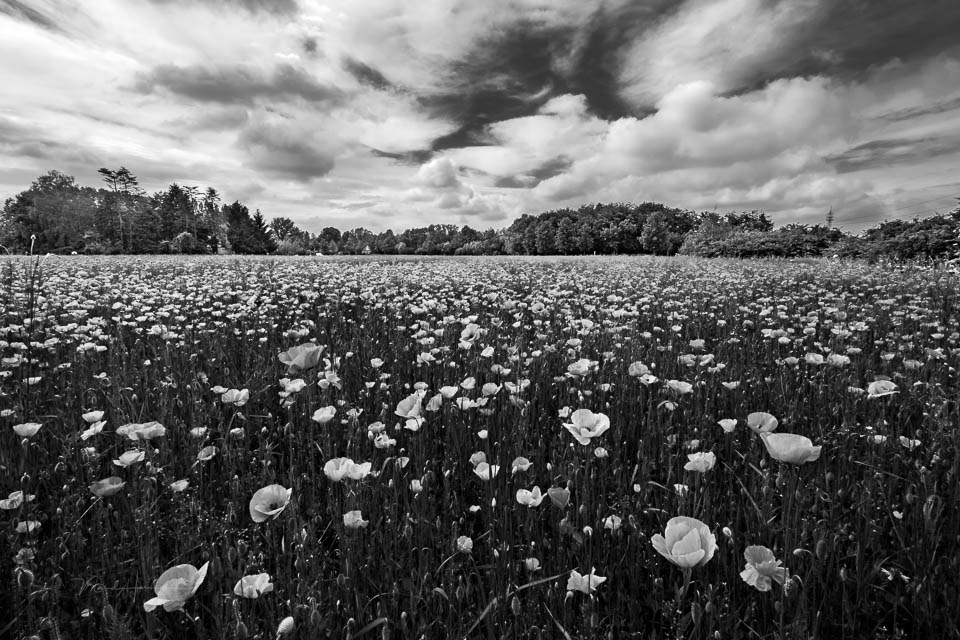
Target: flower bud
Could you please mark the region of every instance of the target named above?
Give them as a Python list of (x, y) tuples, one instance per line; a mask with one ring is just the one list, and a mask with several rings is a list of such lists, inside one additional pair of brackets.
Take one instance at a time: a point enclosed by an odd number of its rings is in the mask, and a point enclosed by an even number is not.
[(30, 588), (34, 581), (34, 574), (28, 569), (18, 569), (17, 574), (17, 580), (19, 587), (25, 590)]

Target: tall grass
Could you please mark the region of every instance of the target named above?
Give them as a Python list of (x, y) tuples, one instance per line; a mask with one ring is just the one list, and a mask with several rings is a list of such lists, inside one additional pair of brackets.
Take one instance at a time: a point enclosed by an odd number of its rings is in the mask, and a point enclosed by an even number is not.
[[(948, 636), (960, 634), (960, 523), (958, 475), (958, 344), (955, 278), (926, 270), (805, 261), (739, 262), (655, 259), (319, 260), (55, 258), (41, 264), (9, 261), (4, 270), (0, 381), (0, 498), (17, 491), (36, 498), (0, 511), (3, 538), (0, 636), (55, 638), (275, 637), (282, 619), (293, 616), (293, 637), (458, 638), (795, 638)], [(717, 536), (715, 556), (687, 575), (656, 552), (650, 540), (675, 516), (697, 517)], [(818, 460), (798, 465), (776, 461), (745, 422), (756, 411), (778, 419), (778, 431), (804, 435), (823, 448)], [(180, 611), (143, 610), (162, 572), (176, 565), (209, 563), (205, 581)], [(784, 585), (762, 593), (741, 579), (748, 545), (766, 545), (790, 572)], [(249, 504), (256, 490), (275, 483), (292, 490), (290, 503), (274, 518), (254, 523)], [(610, 429), (583, 447), (563, 425), (577, 408), (607, 415)], [(277, 355), (307, 342), (324, 347), (317, 367), (291, 372)], [(330, 480), (323, 467), (338, 456), (372, 464), (363, 480)], [(239, 578), (267, 572), (275, 589), (253, 600), (233, 595)], [(536, 508), (517, 503), (517, 489), (568, 489), (569, 502), (547, 498)], [(166, 435), (143, 441), (116, 434), (119, 427), (153, 421), (164, 425)], [(423, 423), (414, 431), (396, 409), (422, 387)], [(593, 568), (606, 579), (589, 594), (567, 588), (571, 570), (587, 576)], [(717, 464), (704, 474), (684, 469), (687, 453), (713, 451)], [(115, 475), (126, 484), (113, 495), (95, 496), (89, 485)], [(866, 388), (878, 378), (896, 383), (896, 394), (869, 398)], [(90, 411), (104, 411), (102, 432), (82, 439)], [(214, 387), (250, 391), (246, 404), (228, 404)], [(142, 450), (145, 460), (124, 468), (113, 463), (127, 450)], [(369, 524), (356, 530), (344, 526), (344, 514), (357, 509)], [(487, 480), (475, 473), (480, 454), (500, 471)], [(20, 437), (13, 426), (42, 423), (35, 436)], [(325, 425), (311, 418), (323, 406), (337, 409)], [(282, 379), (304, 379), (304, 389), (287, 394)], [(427, 406), (443, 386), (457, 386), (456, 396), (435, 401)], [(635, 362), (646, 364), (653, 379), (630, 374)], [(518, 456), (532, 462), (526, 472), (511, 469)], [(725, 418), (739, 421), (731, 434), (717, 424)]]

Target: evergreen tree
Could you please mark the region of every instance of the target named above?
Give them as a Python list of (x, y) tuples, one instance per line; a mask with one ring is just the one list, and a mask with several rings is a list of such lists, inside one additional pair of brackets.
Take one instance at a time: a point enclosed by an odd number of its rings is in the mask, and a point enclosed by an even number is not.
[(250, 229), (251, 238), (254, 246), (254, 253), (263, 254), (276, 252), (277, 244), (265, 220), (263, 215), (258, 209), (251, 220)]

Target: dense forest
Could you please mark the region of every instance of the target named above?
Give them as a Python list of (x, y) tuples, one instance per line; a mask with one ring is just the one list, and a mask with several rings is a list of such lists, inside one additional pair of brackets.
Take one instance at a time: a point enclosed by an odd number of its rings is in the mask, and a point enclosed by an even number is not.
[(391, 229), (376, 234), (362, 227), (343, 231), (331, 226), (316, 234), (299, 229), (291, 219), (277, 216), (268, 221), (259, 210), (252, 213), (241, 202), (222, 203), (217, 190), (171, 184), (166, 190), (147, 195), (134, 174), (122, 167), (99, 170), (104, 184), (97, 188), (78, 185), (75, 178), (53, 170), (39, 177), (26, 190), (7, 200), (0, 212), (0, 244), (8, 253), (44, 253), (133, 254), (137, 253), (334, 254), (498, 255), (677, 254), (716, 257), (793, 257), (831, 255), (860, 258), (951, 260), (960, 258), (960, 205), (951, 212), (920, 219), (888, 221), (854, 236), (827, 225), (775, 225), (763, 212), (698, 213), (654, 203), (587, 204), (578, 208), (523, 215), (506, 228), (481, 230), (441, 223), (394, 233)]

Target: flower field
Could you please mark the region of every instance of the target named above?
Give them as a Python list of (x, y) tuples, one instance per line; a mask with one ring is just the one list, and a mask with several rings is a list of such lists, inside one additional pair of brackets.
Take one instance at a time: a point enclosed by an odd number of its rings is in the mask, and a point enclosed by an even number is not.
[(960, 630), (960, 410), (957, 277), (937, 271), (818, 261), (749, 262), (642, 258), (510, 259), (51, 258), (7, 260), (0, 278), (0, 638), (710, 638), (956, 637)]

